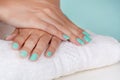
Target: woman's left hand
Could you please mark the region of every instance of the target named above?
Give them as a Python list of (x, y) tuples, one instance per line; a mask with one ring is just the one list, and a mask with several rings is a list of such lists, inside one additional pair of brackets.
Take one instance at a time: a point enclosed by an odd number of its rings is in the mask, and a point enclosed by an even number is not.
[[(68, 40), (73, 43), (77, 45), (82, 45), (86, 43), (84, 43), (84, 39), (86, 39), (87, 39), (87, 42), (90, 42), (90, 37), (87, 36), (87, 38), (86, 37), (86, 32), (82, 29), (77, 27), (77, 25), (76, 25), (64, 15), (60, 8), (59, 3), (60, 5), (59, 0), (0, 0), (0, 19), (5, 22), (18, 28), (36, 28), (47, 32), (61, 39), (62, 40)], [(88, 32), (87, 34), (88, 35)]]
[(60, 41), (62, 40), (58, 38), (54, 36), (53, 36), (50, 34), (40, 30), (36, 29), (16, 29), (11, 35), (6, 38), (6, 40), (12, 40), (14, 42), (12, 47), (15, 49), (21, 50), (20, 51), (20, 55), (21, 57), (25, 57), (29, 56), (29, 58), (31, 61), (35, 61), (38, 60), (38, 59), (43, 52), (45, 53), (43, 54), (47, 57), (50, 57), (54, 55), (55, 52), (59, 46), (62, 41)]

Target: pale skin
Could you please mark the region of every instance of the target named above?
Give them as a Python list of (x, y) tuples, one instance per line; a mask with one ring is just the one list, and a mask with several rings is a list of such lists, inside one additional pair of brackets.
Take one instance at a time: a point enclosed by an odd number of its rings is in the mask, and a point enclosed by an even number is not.
[[(81, 45), (77, 40), (76, 42), (76, 38), (78, 38), (82, 40), (85, 35), (83, 33), (84, 30), (81, 29), (73, 23), (64, 15), (60, 9), (60, 5), (59, 0), (1, 0), (0, 11), (0, 20), (2, 20), (4, 22), (14, 26), (16, 29), (10, 36), (5, 39), (10, 40), (19, 44), (19, 46), (18, 50), (24, 50), (28, 52), (30, 54), (26, 55), (30, 57), (33, 53), (36, 53), (40, 56), (43, 52), (45, 49), (45, 56), (48, 57), (47, 54), (47, 52), (52, 52), (52, 55), (50, 56), (49, 57), (53, 56), (55, 52), (59, 46), (61, 42), (67, 40), (63, 38), (63, 36), (64, 34), (70, 37), (70, 39), (68, 40), (77, 45)], [(87, 43), (86, 41), (85, 43)]]
[[(30, 58), (33, 53), (37, 53), (38, 54), (38, 58), (35, 60), (34, 61), (38, 60), (41, 54), (44, 52), (44, 56), (48, 58), (51, 58), (53, 56), (60, 44), (63, 40), (62, 40), (59, 38), (44, 31), (37, 29), (26, 29), (18, 28), (20, 29), (16, 29), (11, 35), (6, 38), (6, 40), (12, 40), (14, 42), (19, 44), (19, 48), (17, 50), (23, 51), (21, 50), (23, 50), (27, 51), (28, 55), (26, 57), (22, 57), (21, 55), (22, 58), (26, 58), (28, 56), (29, 56), (29, 60)], [(53, 53), (51, 55), (47, 55), (48, 51), (49, 52)]]
[(14, 26), (14, 27), (25, 28), (36, 28), (47, 32), (61, 39), (62, 40), (67, 40), (63, 38), (63, 35), (65, 35), (69, 36), (70, 39), (69, 40), (75, 44), (79, 44), (78, 43), (76, 40), (76, 38), (78, 38), (82, 39), (84, 35), (82, 34), (83, 30), (79, 28), (66, 17), (61, 10), (59, 6), (59, 0), (0, 0), (0, 20), (2, 20), (4, 22)]
[[(7, 40), (11, 40), (15, 42), (19, 43), (19, 47), (18, 50), (24, 50), (28, 52), (28, 54), (26, 57), (22, 57), (21, 55), (22, 58), (26, 58), (28, 56), (29, 56), (29, 59), (33, 53), (37, 53), (39, 57), (40, 57), (40, 56), (43, 52), (44, 51), (45, 51), (44, 56), (48, 57), (48, 58), (52, 57), (62, 41), (62, 40), (48, 33), (41, 30), (35, 29), (17, 29), (11, 34), (12, 35), (8, 37)], [(48, 56), (47, 53), (50, 52), (52, 53), (51, 56)], [(39, 59), (38, 57), (37, 60)]]

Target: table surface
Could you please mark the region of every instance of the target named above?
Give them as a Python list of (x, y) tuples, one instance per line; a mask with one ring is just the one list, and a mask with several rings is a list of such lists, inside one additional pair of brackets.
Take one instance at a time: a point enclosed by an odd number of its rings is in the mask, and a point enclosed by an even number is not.
[(98, 69), (85, 71), (81, 72), (71, 75), (57, 79), (58, 80), (120, 80), (120, 63), (106, 67)]

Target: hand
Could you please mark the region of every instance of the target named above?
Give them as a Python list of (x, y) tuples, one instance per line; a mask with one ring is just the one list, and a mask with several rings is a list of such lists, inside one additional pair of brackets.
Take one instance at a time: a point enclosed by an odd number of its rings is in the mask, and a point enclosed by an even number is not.
[(20, 56), (24, 58), (28, 56), (30, 57), (28, 58), (32, 61), (34, 61), (38, 60), (38, 59), (43, 52), (45, 51), (44, 55), (47, 57), (52, 57), (62, 41), (60, 41), (62, 40), (45, 32), (37, 29), (16, 29), (10, 36), (6, 38), (8, 40), (12, 40), (14, 42), (12, 47), (15, 49), (21, 50), (20, 51)]
[[(68, 40), (76, 44), (77, 45), (84, 44), (84, 39), (85, 37), (84, 30), (83, 30), (79, 28), (71, 21), (64, 15), (60, 9), (59, 5), (54, 3), (53, 5), (52, 1), (46, 0), (1, 0), (0, 5), (0, 19), (5, 22), (14, 26), (22, 26), (18, 28), (36, 28), (47, 32), (61, 39), (62, 40)], [(88, 36), (89, 40), (90, 42), (90, 38)]]

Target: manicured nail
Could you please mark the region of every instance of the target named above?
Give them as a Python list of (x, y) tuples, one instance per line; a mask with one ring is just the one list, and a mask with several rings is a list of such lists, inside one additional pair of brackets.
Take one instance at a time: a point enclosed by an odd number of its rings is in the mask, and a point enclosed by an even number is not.
[(12, 49), (18, 49), (19, 48), (19, 44), (17, 43), (13, 43), (12, 47), (14, 48)]
[(90, 34), (84, 31), (85, 32), (81, 32), (86, 36), (90, 36)]
[(91, 38), (87, 36), (84, 36), (84, 40), (87, 42), (90, 42), (91, 40)]
[(63, 36), (64, 39), (69, 40), (71, 38), (65, 34)]
[(37, 53), (33, 53), (30, 58), (31, 61), (34, 61), (38, 59), (38, 54)]
[(76, 41), (82, 45), (86, 44), (84, 42), (84, 41), (79, 38), (75, 39), (78, 40)]
[(52, 52), (48, 51), (47, 54), (48, 57), (52, 56)]
[(20, 55), (20, 56), (25, 57), (27, 57), (28, 53), (27, 51), (23, 50), (21, 50)]

